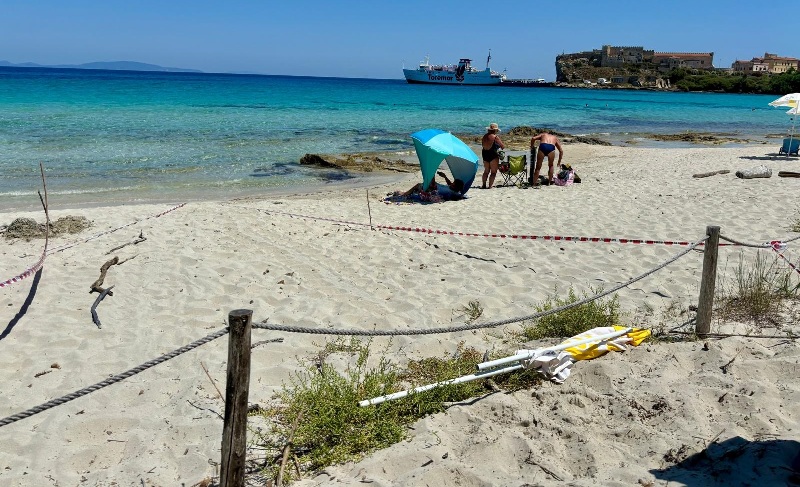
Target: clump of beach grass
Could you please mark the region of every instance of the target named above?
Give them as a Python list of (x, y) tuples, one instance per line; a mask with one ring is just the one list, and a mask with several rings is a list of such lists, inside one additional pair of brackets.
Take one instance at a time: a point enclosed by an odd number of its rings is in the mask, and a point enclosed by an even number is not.
[(770, 324), (776, 322), (785, 300), (797, 298), (800, 294), (800, 283), (794, 283), (792, 271), (780, 261), (780, 257), (767, 254), (759, 251), (752, 260), (746, 259), (744, 253), (740, 252), (732, 285), (722, 281), (717, 288), (717, 311), (719, 319), (748, 321), (758, 324)]
[(800, 233), (800, 216), (796, 216), (794, 220), (791, 222), (789, 230), (793, 232), (797, 232)]
[[(461, 401), (487, 393), (483, 381), (444, 385), (422, 393), (412, 394), (405, 398), (360, 408), (359, 401), (472, 373), (485, 356), (460, 342), (452, 355), (444, 358), (427, 358), (409, 362), (406, 369), (392, 363), (383, 355), (376, 360), (370, 360), (370, 342), (353, 338), (348, 342), (339, 341), (333, 346), (328, 346), (291, 379), (276, 396), (274, 403), (253, 413), (261, 416), (272, 426), (255, 432), (255, 445), (266, 450), (265, 474), (276, 478), (281, 467), (284, 447), (289, 444), (296, 468), (284, 468), (283, 479), (292, 480), (305, 473), (319, 471), (327, 466), (356, 460), (373, 451), (387, 447), (406, 438), (409, 425), (424, 416), (444, 410), (448, 403)], [(535, 374), (523, 371), (494, 377), (501, 386), (511, 389), (530, 386), (540, 380)], [(333, 353), (344, 353), (356, 359), (341, 373), (319, 357), (327, 357)]]
[(460, 315), (465, 317), (467, 322), (471, 323), (477, 320), (483, 313), (484, 309), (479, 300), (471, 300), (467, 305), (463, 306), (458, 310)]
[[(551, 337), (568, 337), (576, 335), (596, 327), (607, 326), (612, 326), (618, 323), (620, 307), (617, 296), (594, 300), (557, 313), (548, 315), (535, 320), (530, 324), (524, 325), (521, 335), (526, 340), (533, 340)], [(581, 301), (571, 286), (566, 297), (560, 297), (557, 292), (535, 307), (537, 312), (543, 312)], [(593, 293), (600, 293), (603, 289), (595, 289)]]

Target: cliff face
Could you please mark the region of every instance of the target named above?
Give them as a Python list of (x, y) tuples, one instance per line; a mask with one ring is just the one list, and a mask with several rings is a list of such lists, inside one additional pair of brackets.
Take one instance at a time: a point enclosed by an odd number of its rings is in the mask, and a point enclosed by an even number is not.
[(611, 86), (628, 87), (651, 87), (669, 89), (669, 80), (652, 65), (647, 63), (637, 64), (628, 64), (617, 67), (601, 67), (601, 56), (599, 52), (588, 51), (579, 53), (563, 54), (556, 57), (556, 82), (577, 86), (586, 86), (584, 79), (596, 83), (600, 77), (608, 80)]

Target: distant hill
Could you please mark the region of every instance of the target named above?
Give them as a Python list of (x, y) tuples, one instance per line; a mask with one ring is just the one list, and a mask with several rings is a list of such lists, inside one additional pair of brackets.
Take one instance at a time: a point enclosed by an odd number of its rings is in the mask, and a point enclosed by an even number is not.
[(122, 70), (137, 71), (176, 72), (180, 72), (203, 73), (199, 70), (159, 66), (152, 64), (128, 61), (95, 62), (73, 65), (43, 65), (29, 62), (25, 63), (12, 63), (0, 60), (0, 66), (11, 67), (28, 67), (51, 68), (74, 69)]

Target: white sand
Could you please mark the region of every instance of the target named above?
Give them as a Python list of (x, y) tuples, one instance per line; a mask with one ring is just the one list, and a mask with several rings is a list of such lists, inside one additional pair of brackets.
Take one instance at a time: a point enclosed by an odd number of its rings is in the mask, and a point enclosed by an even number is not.
[[(269, 210), (366, 223), (369, 219), (364, 188), (332, 192), (196, 203), (50, 255), (29, 306), (18, 320), (34, 281), (33, 277), (0, 290), (0, 378), (4, 391), (0, 415), (4, 417), (85, 387), (221, 329), (230, 309), (253, 308), (255, 321), (336, 328), (387, 329), (429, 328), (463, 323), (462, 307), (479, 299), (485, 322), (526, 315), (557, 288), (562, 295), (572, 286), (578, 294), (613, 286), (654, 267), (683, 248), (461, 237), (383, 230), (258, 211)], [(799, 450), (800, 349), (795, 341), (731, 338), (707, 343), (647, 344), (633, 351), (577, 364), (568, 382), (510, 394), (496, 394), (417, 422), (409, 440), (349, 465), (334, 467), (297, 485), (479, 485), (560, 485), (558, 478), (576, 485), (657, 485), (732, 485), (752, 479), (753, 483), (786, 482), (788, 465)], [(777, 170), (797, 170), (795, 161), (757, 159), (770, 151), (764, 147), (666, 150), (570, 145), (566, 155), (584, 181), (567, 188), (472, 190), (465, 201), (426, 205), (381, 203), (380, 198), (391, 190), (407, 188), (415, 179), (369, 190), (373, 223), (483, 233), (606, 237), (693, 241), (703, 237), (707, 225), (721, 225), (722, 234), (756, 243), (793, 235), (788, 228), (797, 218), (798, 178), (739, 180), (732, 172), (762, 164)], [(224, 393), (227, 341), (224, 337), (117, 384), (0, 429), (0, 485), (191, 485), (216, 473), (224, 407), (201, 366), (202, 362)], [(694, 251), (664, 270), (619, 292), (626, 325), (676, 327), (690, 316), (663, 312), (696, 305), (703, 255)], [(315, 353), (327, 338), (256, 330), (252, 341), (283, 337), (285, 342), (265, 344), (254, 349), (250, 403), (266, 403), (303, 358)], [(51, 216), (84, 215), (95, 225), (78, 236), (53, 239), (51, 249), (170, 209), (166, 204), (67, 209), (51, 198)], [(389, 350), (396, 361), (451, 353), (459, 340), (484, 349), (508, 347), (485, 332), (394, 338)], [(0, 280), (14, 276), (39, 258), (42, 240), (0, 242)], [(114, 285), (114, 294), (98, 306), (103, 329), (94, 326), (88, 310), (97, 295), (87, 293), (102, 264), (114, 255), (135, 259), (110, 268), (104, 285)], [(727, 247), (720, 251), (720, 268), (730, 281), (740, 250)], [(720, 435), (705, 458), (686, 468), (672, 467)], [(800, 332), (792, 313), (768, 333)], [(43, 220), (42, 211), (0, 213), (0, 224), (21, 216)], [(105, 255), (110, 249), (134, 239), (141, 230), (148, 241)], [(732, 173), (694, 180), (691, 174), (729, 168)], [(746, 326), (716, 322), (715, 329), (746, 331)], [(736, 357), (727, 374), (719, 368)]]

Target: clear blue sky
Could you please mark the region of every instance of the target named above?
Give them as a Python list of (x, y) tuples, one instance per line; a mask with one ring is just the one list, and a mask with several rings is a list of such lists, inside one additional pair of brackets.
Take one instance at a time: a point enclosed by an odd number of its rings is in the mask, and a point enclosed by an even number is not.
[(76, 64), (98, 61), (134, 61), (213, 72), (251, 72), (268, 74), (382, 78), (402, 78), (401, 65), (414, 66), (428, 54), (434, 63), (454, 63), (461, 57), (473, 58), (477, 67), (483, 67), (489, 48), (492, 52), (492, 69), (506, 69), (510, 78), (555, 77), (554, 59), (558, 53), (591, 50), (604, 44), (641, 46), (658, 51), (715, 52), (714, 65), (728, 68), (733, 61), (763, 55), (765, 51), (800, 58), (800, 29), (795, 28), (798, 12), (789, 1), (698, 0), (514, 1), (497, 2), (464, 0), (353, 1), (349, 0), (227, 1), (193, 0), (5, 0), (1, 1), (0, 60), (46, 64)]

